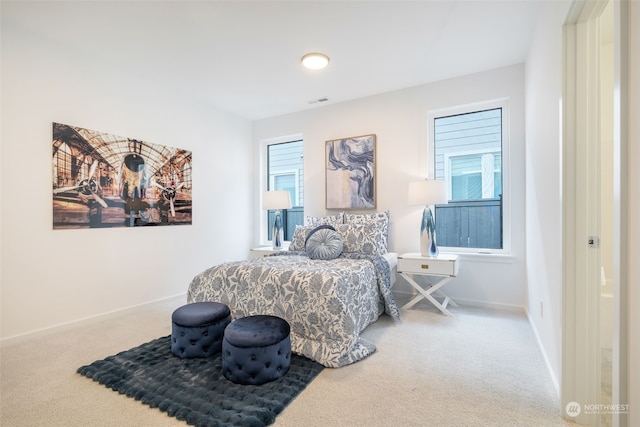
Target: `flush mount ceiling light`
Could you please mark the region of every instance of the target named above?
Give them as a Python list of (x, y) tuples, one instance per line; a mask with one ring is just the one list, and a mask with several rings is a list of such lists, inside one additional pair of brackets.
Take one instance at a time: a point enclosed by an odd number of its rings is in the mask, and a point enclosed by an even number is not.
[(308, 53), (302, 57), (301, 61), (304, 67), (310, 69), (321, 69), (326, 67), (329, 63), (329, 58), (327, 55), (320, 53)]

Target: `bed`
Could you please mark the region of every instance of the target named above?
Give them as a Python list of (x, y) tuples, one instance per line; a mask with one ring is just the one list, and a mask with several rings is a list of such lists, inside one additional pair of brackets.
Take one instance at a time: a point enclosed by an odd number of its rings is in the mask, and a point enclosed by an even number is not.
[[(387, 252), (388, 216), (387, 212), (363, 215), (347, 214), (322, 218), (307, 217), (305, 226), (297, 226), (289, 249), (270, 256), (246, 261), (228, 262), (208, 268), (194, 277), (188, 289), (188, 302), (217, 301), (229, 305), (234, 319), (257, 314), (276, 315), (288, 321), (291, 327), (292, 351), (329, 367), (341, 367), (358, 361), (375, 352), (375, 345), (359, 335), (365, 328), (384, 314), (399, 320), (399, 311), (391, 291), (397, 264), (397, 254)], [(337, 255), (319, 259), (311, 249), (311, 236), (324, 234), (316, 231), (326, 229), (326, 235), (338, 236), (343, 246)]]

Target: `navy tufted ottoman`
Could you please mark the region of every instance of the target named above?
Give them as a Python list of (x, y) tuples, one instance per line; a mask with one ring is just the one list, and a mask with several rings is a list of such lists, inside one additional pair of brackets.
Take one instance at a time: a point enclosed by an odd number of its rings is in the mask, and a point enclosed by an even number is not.
[(202, 358), (214, 356), (221, 351), (224, 330), (231, 321), (230, 308), (224, 304), (215, 302), (197, 302), (181, 306), (172, 313), (171, 352), (181, 358)]
[(235, 320), (226, 328), (222, 345), (222, 366), (224, 376), (229, 380), (238, 384), (260, 385), (277, 379), (283, 376), (289, 369), (291, 356), (290, 326), (285, 320), (275, 316), (261, 315), (243, 317)]

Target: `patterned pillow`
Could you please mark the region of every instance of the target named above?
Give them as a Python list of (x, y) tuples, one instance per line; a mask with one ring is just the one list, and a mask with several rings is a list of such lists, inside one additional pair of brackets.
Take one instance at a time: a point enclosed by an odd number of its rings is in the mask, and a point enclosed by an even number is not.
[(336, 258), (342, 253), (343, 247), (343, 242), (340, 234), (331, 228), (327, 228), (327, 226), (320, 226), (310, 232), (307, 238), (306, 249), (307, 255), (312, 259), (328, 260)]
[(345, 214), (345, 224), (360, 225), (370, 225), (379, 230), (372, 230), (373, 234), (379, 237), (378, 244), (379, 248), (378, 252), (387, 253), (388, 249), (389, 212), (388, 210), (384, 212), (379, 212), (368, 214)]
[(337, 232), (341, 235), (343, 242), (343, 252), (348, 253), (361, 253), (373, 255), (383, 255), (387, 253), (387, 240), (384, 232), (384, 228), (373, 223), (367, 224), (344, 224), (336, 228)]
[(289, 247), (289, 251), (305, 251), (305, 245), (307, 236), (309, 232), (315, 228), (315, 226), (308, 226), (296, 225)]
[(320, 217), (310, 216), (306, 216), (305, 221), (305, 225), (310, 226), (315, 226), (327, 224), (328, 225), (336, 226), (344, 223), (344, 215), (341, 211), (339, 214), (328, 216)]
[(344, 224), (365, 224), (379, 220), (385, 220), (388, 224), (389, 218), (389, 212), (388, 210), (384, 212), (377, 212), (369, 214), (344, 214)]

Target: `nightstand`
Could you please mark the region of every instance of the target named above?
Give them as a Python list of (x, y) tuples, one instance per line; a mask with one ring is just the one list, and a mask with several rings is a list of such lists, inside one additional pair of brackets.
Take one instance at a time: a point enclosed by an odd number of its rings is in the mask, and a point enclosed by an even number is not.
[(283, 251), (288, 250), (288, 245), (287, 243), (286, 248), (283, 244), (283, 248), (279, 250), (274, 250), (272, 246), (264, 246), (253, 248), (250, 251), (250, 259), (260, 258), (268, 256), (274, 253), (280, 252)]
[[(459, 264), (457, 255), (441, 254), (436, 258), (424, 257), (417, 253), (407, 253), (399, 256), (397, 270), (404, 279), (418, 291), (418, 295), (402, 307), (402, 309), (409, 309), (419, 301), (423, 299), (427, 299), (443, 313), (452, 317), (452, 313), (446, 308), (450, 304), (454, 307), (458, 305), (448, 297), (440, 288), (457, 276)], [(428, 276), (431, 282), (422, 286), (415, 281), (413, 276)], [(437, 300), (433, 294), (437, 295), (443, 298), (442, 304)]]

